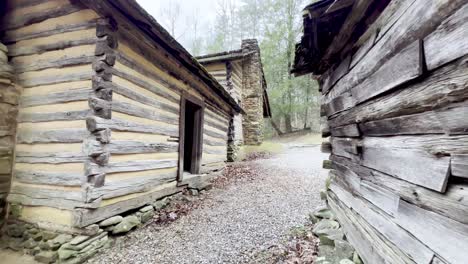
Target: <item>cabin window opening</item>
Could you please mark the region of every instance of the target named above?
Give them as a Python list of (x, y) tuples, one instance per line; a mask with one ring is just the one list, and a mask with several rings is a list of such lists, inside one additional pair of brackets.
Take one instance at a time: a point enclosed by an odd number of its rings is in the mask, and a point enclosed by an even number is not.
[[(184, 98), (181, 114), (181, 126), (182, 132), (180, 136), (181, 142), (182, 143), (180, 149), (181, 150), (180, 157), (181, 160), (179, 170), (183, 173), (198, 174), (200, 171), (200, 167), (202, 155), (203, 135), (203, 108), (202, 103), (198, 103)], [(179, 180), (181, 180), (183, 175), (179, 175)]]

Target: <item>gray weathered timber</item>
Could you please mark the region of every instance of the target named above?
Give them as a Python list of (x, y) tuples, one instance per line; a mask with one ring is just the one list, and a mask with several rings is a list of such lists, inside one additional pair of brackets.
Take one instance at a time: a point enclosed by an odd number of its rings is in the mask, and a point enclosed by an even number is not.
[(75, 72), (64, 75), (51, 75), (36, 77), (31, 77), (25, 78), (20, 75), (18, 82), (25, 88), (43, 85), (54, 84), (65, 82), (91, 80), (94, 73), (91, 67), (89, 67), (89, 70), (81, 72)]
[(99, 166), (95, 164), (91, 163), (87, 163), (85, 167), (85, 175), (94, 175), (102, 173), (132, 172), (137, 171), (142, 171), (158, 169), (167, 168), (172, 168), (177, 166), (177, 160), (167, 159), (165, 160), (140, 160), (136, 161), (116, 162), (112, 162), (105, 166)]
[(58, 42), (51, 43), (47, 44), (36, 45), (26, 46), (20, 46), (12, 45), (8, 46), (8, 55), (13, 57), (20, 56), (24, 56), (28, 55), (39, 54), (49, 51), (59, 50), (77, 46), (93, 44), (97, 42), (97, 38), (93, 37), (91, 38), (86, 38), (75, 40), (67, 40), (65, 39)]
[(84, 175), (85, 174), (65, 173), (67, 172), (61, 173), (44, 172), (34, 171), (35, 172), (27, 171), (15, 170), (15, 180), (26, 183), (35, 184), (55, 185), (62, 186), (81, 186)]
[(386, 261), (383, 257), (381, 251), (374, 249), (374, 244), (370, 242), (370, 241), (366, 235), (359, 226), (358, 221), (354, 221), (354, 214), (350, 210), (346, 210), (346, 206), (341, 202), (340, 202), (338, 197), (329, 191), (328, 194), (328, 198), (329, 204), (335, 214), (342, 225), (347, 238), (350, 241), (365, 263), (386, 263)]
[(176, 107), (160, 102), (156, 100), (140, 94), (129, 89), (125, 87), (115, 84), (113, 84), (113, 88), (114, 92), (118, 93), (124, 96), (144, 104), (158, 108), (162, 110), (177, 114), (179, 113), (179, 109)]
[(354, 163), (348, 159), (332, 155), (331, 159), (333, 163), (333, 168), (338, 172), (345, 172), (344, 176), (339, 178), (347, 179), (355, 177), (359, 177), (366, 181), (376, 184), (391, 190), (405, 200), (439, 214), (444, 215), (461, 223), (468, 224), (468, 202), (465, 198), (468, 194), (468, 183), (449, 184), (445, 193), (441, 193), (424, 188), (375, 170)]
[(178, 136), (178, 128), (173, 128), (163, 127), (151, 125), (144, 125), (134, 122), (123, 120), (117, 118), (109, 119), (105, 119), (97, 117), (89, 117), (86, 121), (88, 130), (93, 132), (96, 131), (103, 130), (107, 128), (117, 131), (138, 132), (157, 134), (172, 136)]
[(340, 127), (336, 127), (332, 130), (331, 131), (332, 136), (337, 137), (361, 137), (360, 126), (357, 125), (359, 124), (352, 124), (343, 126)]
[(80, 162), (84, 162), (87, 158), (84, 154), (80, 152), (76, 153), (72, 152), (49, 152), (51, 153), (43, 152), (38, 153), (30, 152), (16, 152), (16, 159), (15, 157), (16, 162), (25, 163), (49, 163), (53, 164), (66, 163)]
[(444, 108), (417, 114), (402, 116), (380, 120), (363, 123), (359, 125), (359, 127), (363, 134), (369, 136), (386, 136), (399, 135), (422, 134), (446, 134), (450, 135), (463, 134), (468, 134), (468, 119), (465, 117), (468, 116), (468, 102), (464, 102), (459, 104), (453, 104)]
[(395, 216), (397, 211), (400, 198), (399, 196), (393, 193), (389, 190), (372, 183), (371, 182), (361, 181), (360, 186), (359, 193), (360, 191), (361, 196), (376, 206), (386, 213), (391, 216)]
[(332, 146), (330, 142), (322, 142), (321, 147), (321, 152), (324, 153), (331, 153), (332, 151)]
[(12, 62), (14, 66), (17, 73), (21, 73), (33, 71), (37, 71), (52, 68), (60, 68), (70, 66), (84, 65), (92, 62), (95, 56), (87, 54), (78, 54), (80, 55), (69, 56), (64, 56), (59, 58), (55, 60), (36, 60), (33, 62), (23, 63), (19, 63), (14, 60)]
[(221, 150), (215, 149), (204, 148), (203, 151), (204, 153), (218, 155), (224, 155), (226, 154), (227, 156), (227, 150), (225, 149)]
[(375, 32), (365, 40), (363, 44), (361, 44), (357, 51), (352, 55), (352, 58), (350, 64), (350, 68), (353, 68), (356, 64), (360, 62), (360, 61), (367, 53), (373, 46), (377, 37), (378, 33), (376, 32)]
[(97, 222), (105, 219), (119, 214), (128, 210), (128, 208), (136, 208), (148, 204), (148, 201), (154, 201), (163, 197), (182, 191), (182, 190), (175, 186), (171, 186), (145, 195), (143, 195), (135, 198), (122, 201), (113, 204), (98, 208), (95, 210), (80, 209), (75, 211), (74, 222), (74, 226), (83, 227)]
[(338, 114), (328, 121), (332, 128), (352, 123), (360, 122), (364, 122), (419, 113), (445, 107), (456, 102), (461, 102), (468, 99), (468, 87), (466, 84), (468, 81), (468, 75), (465, 74), (468, 66), (468, 58), (467, 56), (454, 63), (452, 63), (432, 73), (426, 78), (410, 86), (387, 95), (381, 96), (369, 102), (358, 105), (347, 111)]
[(468, 34), (468, 4), (466, 4), (447, 19), (443, 21), (441, 25), (432, 33), (424, 39), (424, 46), (425, 58), (428, 70), (432, 70), (442, 65), (465, 55), (468, 53), (468, 38), (466, 37)]
[[(432, 251), (423, 244), (393, 222), (392, 217), (386, 215), (374, 206), (357, 196), (353, 196), (336, 184), (332, 184), (330, 188), (333, 192), (348, 208), (352, 208), (354, 210), (368, 223), (372, 223), (372, 225), (379, 233), (404, 252), (410, 257), (410, 259), (416, 263), (430, 263), (435, 253)], [(397, 202), (396, 207), (399, 206)]]
[(227, 130), (224, 134), (209, 130), (206, 127), (204, 130), (204, 134), (205, 134), (212, 137), (217, 138), (224, 139), (222, 140), (227, 140)]
[(351, 94), (356, 103), (361, 103), (383, 93), (395, 88), (395, 87), (418, 77), (423, 73), (423, 68), (421, 54), (422, 56), (422, 41), (417, 40), (384, 63), (379, 69), (369, 76), (361, 83), (351, 89)]
[(52, 113), (24, 113), (20, 111), (18, 115), (18, 122), (34, 122), (59, 121), (83, 120), (90, 116), (90, 110), (83, 110), (81, 111), (58, 112)]
[[(425, 242), (424, 243), (437, 254), (451, 263), (464, 263), (468, 257), (468, 251), (459, 249), (468, 248), (468, 225), (465, 225), (458, 222), (410, 204), (402, 200), (400, 200), (397, 217), (395, 219), (396, 223), (414, 235), (418, 239)], [(445, 241), (450, 241), (450, 243), (445, 243)]]
[(88, 101), (88, 104), (91, 109), (93, 109), (93, 112), (96, 116), (107, 119), (111, 119), (112, 117), (112, 103), (109, 101), (103, 100), (93, 96), (91, 96)]
[(349, 158), (354, 160), (358, 160), (361, 153), (361, 144), (359, 140), (352, 139), (348, 138), (338, 138), (332, 137), (330, 141), (332, 145), (332, 152), (335, 156), (336, 155)]
[(125, 180), (112, 182), (106, 182), (104, 186), (97, 188), (93, 188), (88, 195), (88, 199), (94, 200), (99, 198), (106, 199), (137, 193), (146, 192), (151, 190), (159, 185), (170, 182), (176, 181), (176, 171), (172, 172), (158, 175), (152, 175), (144, 176), (132, 179)]
[(86, 87), (82, 87), (84, 88), (69, 90), (71, 91), (51, 93), (46, 95), (36, 96), (25, 96), (21, 97), (20, 104), (23, 107), (28, 107), (42, 105), (55, 104), (71, 102), (78, 101), (87, 101), (93, 89)]
[[(360, 163), (365, 166), (384, 172), (393, 176), (439, 192), (445, 192), (450, 171), (450, 157), (441, 155), (442, 151), (438, 153), (424, 148), (431, 147), (431, 143), (415, 140), (408, 138), (378, 138), (366, 137), (361, 142), (363, 150)], [(405, 141), (413, 141), (411, 143)]]
[(57, 5), (56, 7), (48, 9), (45, 11), (33, 12), (20, 16), (15, 15), (15, 13), (10, 12), (5, 15), (4, 21), (0, 27), (2, 31), (10, 30), (26, 26), (34, 23), (38, 23), (51, 18), (63, 16), (81, 10), (83, 7), (79, 5), (67, 3), (63, 5)]
[(225, 141), (218, 141), (209, 139), (205, 137), (204, 136), (203, 143), (210, 146), (226, 146), (227, 142)]
[(18, 41), (37, 38), (41, 37), (45, 37), (64, 33), (87, 29), (94, 28), (96, 24), (96, 18), (89, 21), (85, 21), (74, 24), (60, 25), (53, 29), (49, 30), (38, 30), (31, 32), (26, 32), (6, 31), (2, 39), (6, 43), (18, 42)]
[(127, 154), (150, 153), (172, 153), (178, 151), (178, 144), (171, 142), (161, 143), (157, 142), (153, 143), (149, 142), (129, 141), (118, 141), (114, 140), (107, 145), (106, 146), (106, 150), (113, 154)]
[(333, 87), (333, 85), (347, 73), (348, 73), (351, 61), (351, 56), (347, 56), (338, 66), (335, 70), (332, 71), (328, 78), (325, 79), (322, 86), (322, 93), (325, 94)]
[(458, 154), (452, 155), (451, 162), (451, 171), (453, 176), (468, 178), (468, 154), (468, 150), (465, 149), (467, 153), (467, 154)]
[(330, 117), (331, 116), (338, 113), (351, 108), (357, 104), (356, 99), (352, 96), (351, 92), (346, 92), (335, 98), (327, 104), (325, 106), (325, 110), (326, 116)]
[(329, 102), (344, 92), (364, 81), (367, 77), (378, 69), (384, 62), (402, 49), (417, 40), (422, 39), (430, 33), (450, 14), (461, 7), (466, 2), (463, 0), (450, 0), (436, 1), (417, 0), (410, 6), (375, 44), (366, 55), (347, 75), (337, 82), (335, 86), (325, 97), (325, 102)]
[(124, 102), (120, 102), (116, 100), (112, 100), (112, 110), (118, 112), (127, 114), (139, 117), (146, 118), (157, 121), (159, 121), (175, 125), (179, 124), (177, 117), (173, 117), (156, 110), (152, 110)]
[(23, 130), (18, 131), (17, 138), (17, 143), (26, 143), (30, 144), (35, 143), (78, 143), (82, 142), (84, 138), (88, 135), (88, 131), (85, 129), (56, 129), (58, 130), (36, 131), (21, 131)]

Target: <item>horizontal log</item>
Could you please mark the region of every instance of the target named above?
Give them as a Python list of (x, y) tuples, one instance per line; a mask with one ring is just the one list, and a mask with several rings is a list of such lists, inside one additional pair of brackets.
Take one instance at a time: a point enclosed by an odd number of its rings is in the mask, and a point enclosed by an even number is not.
[(106, 146), (106, 150), (113, 154), (128, 154), (151, 153), (172, 153), (178, 151), (178, 143), (169, 142), (165, 143), (156, 143), (133, 141), (118, 141), (114, 140), (107, 145)]
[(91, 64), (95, 57), (91, 54), (81, 54), (77, 55), (65, 55), (55, 59), (49, 60), (43, 60), (39, 59), (32, 62), (31, 61), (18, 63), (14, 58), (12, 61), (13, 64), (17, 73), (22, 73), (26, 72), (43, 70), (51, 68), (61, 68), (69, 66), (75, 66), (80, 65)]
[(23, 107), (28, 107), (42, 105), (55, 104), (71, 102), (80, 101), (87, 101), (90, 96), (92, 92), (91, 88), (84, 87), (79, 89), (74, 89), (69, 91), (50, 93), (46, 95), (37, 96), (22, 96), (19, 104)]
[(219, 133), (214, 131), (208, 130), (206, 127), (204, 130), (204, 134), (209, 136), (211, 137), (223, 139), (223, 140), (227, 140), (227, 130), (226, 133)]
[(45, 52), (65, 49), (77, 46), (94, 44), (97, 42), (97, 38), (93, 36), (94, 37), (88, 37), (81, 39), (71, 40), (63, 39), (57, 42), (50, 43), (37, 45), (20, 46), (14, 45), (10, 45), (8, 48), (8, 55), (12, 57), (21, 56), (31, 55), (36, 54), (41, 54)]
[(333, 85), (347, 73), (348, 73), (351, 61), (351, 56), (347, 56), (344, 60), (342, 60), (336, 69), (332, 70), (329, 76), (329, 78), (326, 78), (322, 86), (322, 93), (325, 94), (333, 87)]
[(204, 138), (203, 140), (204, 144), (211, 146), (225, 146), (227, 145), (227, 141), (223, 141), (221, 142), (216, 140), (212, 140), (205, 137)]
[(142, 160), (136, 161), (116, 162), (112, 162), (105, 166), (99, 166), (93, 163), (87, 162), (85, 168), (85, 175), (94, 175), (104, 173), (109, 174), (107, 173), (129, 172), (142, 171), (167, 168), (172, 168), (177, 166), (177, 160), (168, 159), (166, 160)]
[(25, 143), (29, 144), (36, 143), (81, 143), (88, 134), (88, 131), (85, 129), (61, 129), (59, 130), (52, 130), (42, 131), (38, 130), (30, 131), (25, 131), (19, 130), (17, 136), (17, 143)]
[(216, 120), (222, 124), (229, 124), (230, 117), (220, 111), (216, 109), (212, 106), (208, 104), (206, 104), (206, 107), (204, 113), (209, 117), (215, 120)]
[(112, 110), (118, 112), (139, 117), (150, 119), (152, 120), (164, 122), (169, 124), (178, 125), (179, 121), (177, 117), (173, 117), (165, 114), (160, 111), (156, 110), (152, 110), (141, 107), (131, 104), (114, 100), (112, 103)]
[(21, 163), (46, 163), (55, 164), (64, 163), (83, 162), (87, 160), (87, 156), (80, 152), (77, 153), (73, 152), (41, 152), (37, 153), (33, 152), (16, 152), (15, 161)]
[(204, 121), (204, 123), (208, 126), (215, 128), (224, 132), (227, 132), (228, 130), (228, 126), (223, 123), (224, 124), (220, 124), (216, 122), (214, 122), (205, 118)]
[(330, 128), (358, 122), (361, 123), (382, 119), (420, 113), (440, 108), (447, 107), (456, 102), (462, 102), (468, 99), (468, 86), (465, 85), (468, 81), (468, 76), (464, 73), (468, 63), (468, 55), (456, 62), (449, 64), (430, 74), (419, 82), (415, 83), (410, 86), (387, 95), (382, 96), (363, 104), (356, 106), (349, 110), (341, 113), (329, 120)]
[(451, 162), (451, 172), (453, 176), (468, 178), (468, 154), (454, 154), (456, 155), (452, 155)]
[(322, 142), (321, 147), (321, 152), (324, 153), (331, 153), (332, 151), (332, 146), (330, 142)]
[(130, 194), (134, 194), (149, 191), (160, 185), (171, 182), (176, 181), (176, 172), (172, 172), (163, 174), (143, 176), (133, 179), (110, 182), (106, 182), (104, 186), (97, 188), (93, 188), (89, 194), (88, 192), (88, 199), (94, 200), (100, 198), (105, 199), (109, 199)]
[[(398, 258), (404, 259), (409, 263), (413, 262), (418, 263), (430, 263), (434, 255), (434, 253), (422, 243), (392, 221), (392, 218), (380, 211), (371, 204), (362, 199), (357, 196), (353, 196), (339, 186), (334, 184), (330, 187), (333, 192), (332, 199), (338, 198), (340, 202), (344, 203), (348, 208), (356, 211), (360, 218), (366, 221), (366, 225), (374, 227), (380, 235), (380, 240), (371, 240), (376, 247), (380, 247), (382, 243), (393, 243), (392, 247), (399, 248), (392, 253), (397, 255)], [(392, 254), (388, 254), (386, 257), (392, 256)], [(348, 229), (353, 227), (344, 227)]]
[(179, 114), (179, 110), (178, 108), (173, 106), (156, 100), (140, 94), (129, 89), (125, 87), (118, 85), (114, 83), (113, 86), (113, 91), (122, 95), (129, 98), (144, 104), (161, 109), (162, 110), (170, 112), (170, 113)]
[(424, 49), (426, 62), (428, 70), (432, 70), (442, 65), (465, 55), (468, 54), (468, 40), (466, 37), (468, 34), (468, 4), (466, 4), (458, 10), (440, 24), (436, 30), (424, 39)]
[(43, 172), (37, 171), (31, 172), (33, 171), (27, 171), (15, 170), (15, 180), (20, 182), (34, 184), (56, 185), (59, 186), (81, 186), (83, 180), (84, 174), (68, 173)]
[(57, 2), (54, 7), (44, 7), (44, 9), (39, 11), (39, 10), (20, 15), (18, 15), (14, 12), (9, 12), (6, 14), (4, 19), (5, 21), (0, 27), (1, 30), (4, 31), (14, 29), (41, 22), (48, 19), (62, 16), (76, 12), (84, 8), (82, 6), (65, 2), (61, 3)]
[(84, 120), (91, 115), (90, 110), (83, 110), (81, 111), (56, 112), (52, 113), (24, 113), (20, 111), (18, 118), (18, 122), (30, 122), (34, 123), (36, 122), (59, 121), (80, 120)]
[[(449, 184), (445, 193), (440, 193), (411, 183), (394, 177), (390, 175), (357, 164), (348, 159), (332, 155), (331, 159), (333, 163), (333, 168), (345, 173), (345, 177), (339, 177), (343, 179), (352, 179), (354, 174), (354, 179), (358, 178), (358, 187), (361, 180), (374, 183), (375, 184), (391, 190), (402, 199), (436, 213), (450, 218), (468, 225), (468, 202), (465, 198), (468, 194), (468, 183), (453, 183)], [(346, 168), (341, 170), (338, 166)]]
[(103, 100), (98, 98), (94, 96), (90, 96), (88, 102), (89, 107), (93, 110), (94, 115), (98, 116), (99, 117), (107, 119), (111, 119), (112, 115), (112, 103), (109, 101)]
[(355, 100), (350, 92), (346, 92), (341, 95), (335, 98), (330, 102), (324, 105), (324, 114), (329, 117), (336, 114), (348, 109), (349, 109), (356, 105), (356, 100)]
[(335, 137), (361, 137), (360, 126), (357, 125), (359, 124), (349, 124), (351, 125), (347, 125), (334, 128), (331, 131), (331, 135)]
[(119, 131), (134, 132), (138, 132), (156, 134), (172, 136), (178, 136), (178, 128), (173, 128), (163, 127), (151, 125), (144, 125), (134, 122), (123, 120), (117, 118), (109, 119), (105, 119), (97, 117), (89, 117), (86, 122), (89, 131), (93, 132), (106, 129), (108, 128), (112, 130)]
[(446, 134), (450, 135), (463, 134), (468, 134), (468, 119), (464, 117), (468, 116), (468, 101), (457, 104), (453, 104), (444, 108), (417, 114), (396, 117), (359, 124), (359, 127), (363, 134), (369, 136), (389, 136), (400, 135), (423, 134)]
[(225, 149), (220, 150), (218, 149), (203, 148), (203, 153), (217, 155), (227, 155), (227, 150)]
[(80, 81), (91, 80), (92, 76), (95, 74), (89, 66), (89, 70), (84, 71), (80, 72), (75, 72), (67, 74), (61, 75), (46, 75), (35, 77), (27, 77), (20, 75), (18, 80), (19, 84), (25, 88), (43, 85), (55, 84), (60, 83), (67, 82)]
[(352, 139), (346, 138), (338, 138), (332, 137), (330, 141), (330, 142), (332, 146), (332, 153), (335, 155), (346, 157), (354, 160), (359, 159), (359, 156), (362, 152), (360, 141)]

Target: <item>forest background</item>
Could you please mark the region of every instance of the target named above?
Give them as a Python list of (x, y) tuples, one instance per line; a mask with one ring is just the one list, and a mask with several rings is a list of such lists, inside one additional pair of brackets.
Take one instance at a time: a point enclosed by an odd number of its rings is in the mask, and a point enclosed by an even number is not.
[(140, 4), (152, 14), (168, 31), (175, 38), (192, 54), (196, 56), (232, 50), (239, 49), (242, 39), (258, 39), (261, 50), (261, 54), (273, 116), (272, 120), (265, 120), (267, 138), (279, 133), (287, 133), (298, 130), (309, 128), (313, 131), (319, 131), (319, 102), (320, 98), (316, 81), (309, 76), (294, 77), (290, 72), (294, 58), (295, 44), (299, 40), (302, 30), (302, 10), (311, 0), (200, 0), (196, 1), (182, 0), (137, 0)]

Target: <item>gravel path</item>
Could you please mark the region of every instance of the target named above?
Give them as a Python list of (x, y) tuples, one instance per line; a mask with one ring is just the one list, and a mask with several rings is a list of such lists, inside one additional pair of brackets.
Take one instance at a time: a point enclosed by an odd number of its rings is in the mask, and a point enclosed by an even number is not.
[(253, 180), (237, 181), (221, 189), (213, 188), (201, 206), (167, 226), (149, 225), (118, 239), (113, 247), (91, 259), (88, 263), (239, 263), (248, 262), (250, 257), (257, 252), (280, 242), (292, 227), (303, 224), (308, 213), (322, 204), (319, 197), (319, 191), (323, 188), (326, 173), (321, 169), (322, 161), (326, 156), (321, 154), (318, 146), (309, 147), (289, 146), (285, 152), (268, 159), (251, 161), (249, 165), (256, 168), (259, 175)]

